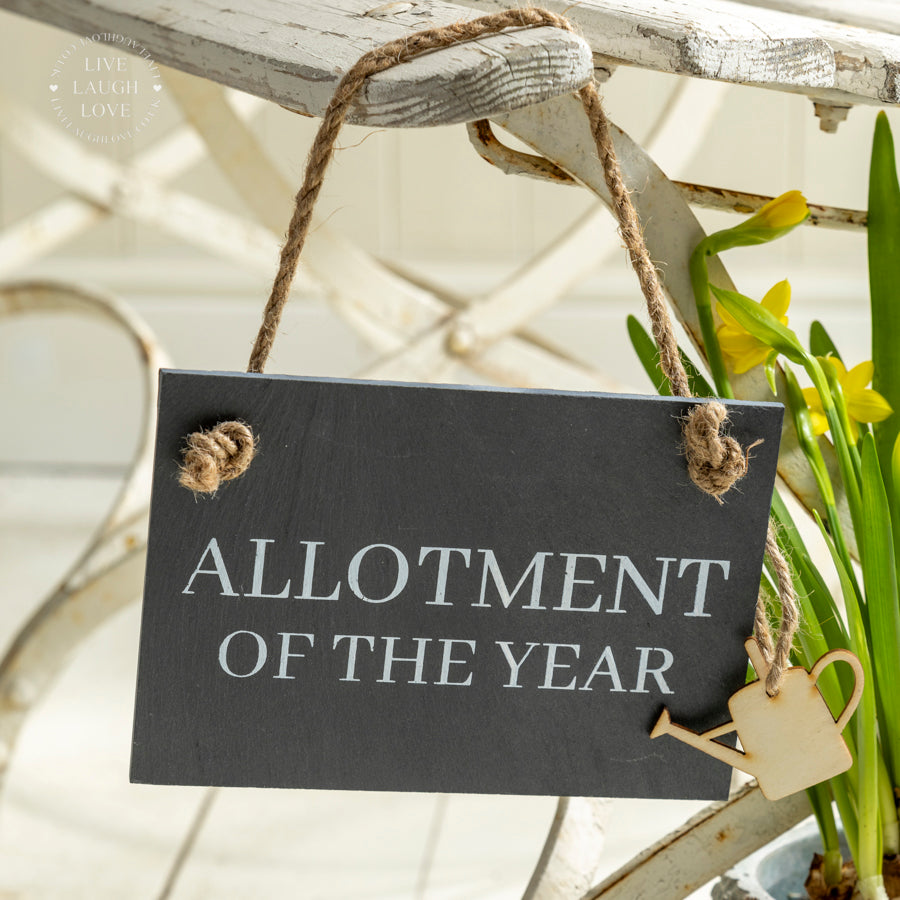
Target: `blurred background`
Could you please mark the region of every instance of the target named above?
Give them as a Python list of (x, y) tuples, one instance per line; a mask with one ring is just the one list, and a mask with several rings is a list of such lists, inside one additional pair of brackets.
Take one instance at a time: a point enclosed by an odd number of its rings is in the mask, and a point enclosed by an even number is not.
[[(553, 798), (455, 797), (227, 790), (218, 797), (193, 853), (171, 889), (165, 883), (203, 795), (202, 790), (128, 786), (127, 771), (139, 614), (137, 601), (76, 648), (71, 664), (28, 721), (11, 765), (0, 814), (0, 898), (269, 897), (285, 892), (297, 897), (518, 897), (528, 880), (556, 806)], [(5, 316), (0, 323), (0, 406), (5, 419), (0, 451), (0, 637), (5, 644), (86, 545), (129, 467), (143, 415), (138, 360), (123, 335), (104, 323), (62, 314)], [(484, 297), (597, 203), (587, 191), (503, 175), (476, 156), (463, 126), (386, 131), (347, 126), (317, 209), (320, 221), (378, 258), (469, 298)], [(177, 368), (243, 370), (275, 269), (277, 242), (252, 266), (120, 216), (98, 216), (94, 225), (36, 256), (0, 234), (0, 276), (4, 280), (55, 280), (98, 288), (123, 300), (147, 322)], [(697, 95), (697, 113), (675, 124), (674, 140), (688, 139), (713, 103), (719, 108), (693, 159), (670, 178), (772, 195), (797, 187), (812, 202), (864, 210), (874, 108), (855, 107), (835, 135), (821, 132), (808, 99), (751, 88), (707, 84)], [(850, 366), (869, 356), (865, 233), (803, 228), (766, 248), (732, 251), (725, 261), (740, 291), (757, 299), (782, 277), (793, 283), (791, 324), (804, 334), (813, 316), (826, 321)], [(633, 392), (651, 392), (626, 338), (625, 319), (630, 312), (644, 320), (643, 301), (623, 251), (598, 255), (596, 268), (528, 327)], [(267, 371), (288, 374), (353, 376), (375, 361), (380, 353), (334, 309), (310, 277), (300, 278)], [(0, 11), (0, 95), (7, 124), (15, 105), (59, 130), (47, 96), (48, 74), (72, 35)], [(0, 134), (0, 229), (18, 229), (67, 190), (37, 167), (8, 132)], [(621, 67), (602, 88), (608, 116), (640, 143), (670, 102), (679, 78)], [(703, 804), (614, 802), (601, 875), (686, 818)], [(289, 184), (298, 186), (317, 121), (260, 101), (250, 119), (253, 131)], [(168, 184), (240, 217), (253, 217), (212, 162), (201, 158)], [(183, 116), (164, 88), (158, 113), (142, 135), (113, 146), (82, 148), (124, 166), (183, 125)], [(736, 223), (734, 215), (699, 210), (707, 231)], [(597, 224), (598, 244), (616, 226), (608, 216)]]

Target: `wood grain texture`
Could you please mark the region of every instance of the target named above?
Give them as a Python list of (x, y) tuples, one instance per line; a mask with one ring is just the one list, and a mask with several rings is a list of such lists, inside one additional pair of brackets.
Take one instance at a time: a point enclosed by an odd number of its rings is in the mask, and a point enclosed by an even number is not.
[[(567, 15), (580, 27), (595, 53), (630, 65), (731, 82), (804, 88), (827, 88), (833, 85), (834, 62), (831, 48), (800, 18), (746, 7), (726, 0), (589, 0), (573, 5), (566, 0), (547, 0), (547, 8)], [(485, 12), (507, 6), (506, 0), (462, 0), (467, 4)]]
[[(231, 86), (309, 115), (321, 116), (341, 75), (368, 49), (406, 34), (479, 16), (476, 12), (443, 2), (378, 4), (378, 0), (264, 0), (228, 8), (203, 0), (182, 0), (176, 5), (156, 0), (0, 0), (0, 7), (82, 34), (119, 33), (137, 42), (150, 53), (154, 61)], [(347, 120), (360, 124), (407, 127), (456, 123), (486, 117), (499, 111), (522, 107), (576, 90), (593, 76), (590, 49), (575, 35), (550, 27), (505, 33), (435, 52), (373, 77)]]
[[(844, 24), (824, 18), (809, 17), (804, 19), (811, 31), (833, 50), (835, 64), (833, 89), (815, 95), (823, 99), (831, 98), (836, 101), (894, 103), (900, 102), (900, 8), (895, 6), (894, 19), (871, 23), (878, 28), (867, 28), (854, 24)], [(799, 14), (791, 17), (785, 13), (784, 18), (800, 18)], [(754, 7), (751, 14), (756, 15), (760, 10)]]
[(900, 34), (900, 8), (895, 0), (853, 0), (852, 4), (844, 0), (736, 0), (753, 7), (760, 7), (822, 19), (846, 25), (894, 34)]
[[(573, 7), (565, 0), (545, 0), (547, 8), (565, 13), (579, 26), (596, 54), (620, 63), (729, 82), (758, 85), (805, 94), (834, 103), (900, 103), (900, 8), (869, 2), (857, 18), (856, 12), (840, 13), (847, 5), (835, 0), (747, 0), (586, 0)], [(505, 0), (459, 0), (484, 12), (505, 7)]]
[(794, 795), (775, 802), (766, 800), (754, 782), (743, 788), (724, 804), (712, 804), (686, 823), (644, 851), (584, 895), (583, 900), (681, 900), (809, 815), (809, 804), (804, 794)]
[[(803, 93), (834, 103), (900, 103), (900, 14), (895, 7), (872, 0), (849, 12), (838, 0), (589, 0), (573, 5), (568, 0), (548, 0), (542, 5), (568, 16), (579, 26), (597, 59), (681, 74)], [(403, 34), (510, 7), (508, 0), (458, 0), (462, 5), (420, 0), (377, 4), (377, 0), (333, 0), (329, 2), (262, 0), (249, 9), (223, 9), (205, 0), (187, 0), (174, 9), (158, 1), (0, 0), (0, 6), (81, 34), (118, 31), (146, 47), (155, 60), (265, 98), (309, 115), (321, 115), (341, 74), (368, 48)], [(372, 78), (349, 121), (382, 126), (418, 126), (470, 121), (507, 109), (516, 109), (575, 90), (592, 75), (589, 47), (573, 35), (549, 27), (494, 36), (426, 56)]]
[[(864, 670), (858, 658), (846, 649), (835, 649), (822, 656), (809, 671), (802, 667), (791, 667), (784, 674), (779, 693), (770, 697), (765, 686), (769, 668), (754, 637), (744, 642), (751, 663), (760, 678), (739, 689), (728, 701), (731, 720), (700, 734), (673, 722), (667, 709), (663, 710), (651, 734), (652, 739), (668, 735), (753, 776), (765, 797), (775, 802), (847, 771), (854, 762), (841, 734), (861, 698), (864, 682)], [(839, 660), (850, 664), (854, 672), (854, 691), (836, 721), (817, 687), (817, 680), (823, 670)], [(735, 731), (741, 742), (741, 751), (720, 743), (718, 738)], [(808, 748), (815, 748), (815, 752), (803, 752)]]

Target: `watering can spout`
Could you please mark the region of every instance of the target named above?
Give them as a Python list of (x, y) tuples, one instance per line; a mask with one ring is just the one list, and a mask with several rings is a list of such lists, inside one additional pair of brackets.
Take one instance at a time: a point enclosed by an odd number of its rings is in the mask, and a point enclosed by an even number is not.
[(735, 730), (734, 722), (730, 722), (702, 733), (698, 733), (672, 722), (668, 709), (664, 709), (651, 732), (651, 739), (664, 735), (669, 735), (733, 767), (737, 767), (752, 775), (756, 774), (747, 767), (748, 759), (744, 753), (719, 743), (714, 739)]
[(660, 716), (651, 732), (650, 737), (655, 738), (668, 733), (671, 725), (671, 718), (668, 709), (664, 708)]
[[(764, 795), (771, 800), (775, 800), (844, 772), (852, 766), (852, 756), (840, 735), (861, 698), (865, 673), (858, 658), (845, 649), (835, 649), (822, 656), (809, 671), (802, 667), (792, 667), (783, 674), (781, 687), (777, 694), (769, 695), (765, 683), (769, 668), (755, 639), (748, 638), (745, 647), (759, 679), (737, 690), (727, 701), (732, 720), (700, 734), (672, 722), (667, 708), (663, 710), (651, 732), (652, 738), (668, 735), (756, 778)], [(817, 688), (818, 677), (826, 667), (837, 661), (848, 663), (854, 671), (854, 689), (841, 714), (835, 719)], [(737, 731), (744, 752), (719, 743), (716, 738)], [(815, 754), (805, 753), (810, 736), (814, 736)]]

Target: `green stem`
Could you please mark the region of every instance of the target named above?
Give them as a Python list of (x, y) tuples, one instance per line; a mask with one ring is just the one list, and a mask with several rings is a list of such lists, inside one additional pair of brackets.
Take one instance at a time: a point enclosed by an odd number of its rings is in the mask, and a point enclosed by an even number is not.
[(848, 772), (830, 779), (830, 783), (844, 830), (845, 837), (852, 859), (857, 860), (859, 851), (859, 816), (854, 799), (856, 795), (850, 781)]
[(861, 462), (859, 450), (857, 443), (851, 440), (853, 431), (847, 406), (842, 387), (837, 377), (837, 373), (832, 366), (822, 368), (830, 389), (838, 419), (841, 424), (841, 429), (846, 438), (849, 456), (854, 469), (857, 481), (861, 481)]
[(724, 398), (733, 399), (734, 395), (728, 376), (717, 338), (710, 296), (707, 257), (710, 253), (704, 240), (696, 247), (690, 259), (689, 269), (703, 342), (709, 366), (718, 395)]
[(876, 708), (871, 666), (859, 611), (853, 598), (845, 596), (856, 650), (864, 668), (866, 681), (859, 707), (855, 713), (859, 780), (858, 790), (859, 842), (858, 854), (855, 860), (860, 881), (867, 880), (871, 886), (875, 886), (875, 879), (882, 879), (882, 837), (880, 817), (881, 800), (879, 788), (880, 759), (876, 730)]
[(879, 800), (883, 840), (883, 856), (893, 856), (900, 853), (900, 828), (893, 788), (882, 752), (879, 756)]
[(809, 355), (805, 362), (805, 367), (822, 401), (824, 412), (828, 420), (855, 532), (861, 533), (861, 517), (864, 513), (862, 507), (858, 471), (858, 465), (855, 466), (841, 418), (834, 402), (826, 376), (817, 360)]
[[(808, 407), (792, 370), (785, 364), (784, 373), (788, 405), (793, 418), (799, 442), (809, 464), (825, 508), (826, 518), (834, 543), (858, 597), (863, 596), (851, 561), (851, 557), (837, 511), (835, 494), (828, 470), (817, 439), (814, 434)], [(833, 416), (836, 415), (833, 402), (824, 373), (814, 357), (804, 356), (804, 365), (820, 394), (826, 415), (830, 407)], [(801, 558), (807, 553), (798, 536)], [(860, 491), (855, 481), (857, 499)], [(858, 498), (855, 507), (860, 508), (861, 502)]]
[(850, 582), (849, 574), (819, 516), (814, 515), (831, 554), (839, 577), (844, 598), (852, 649), (858, 657), (864, 671), (864, 686), (859, 704), (853, 716), (855, 727), (857, 751), (856, 763), (857, 785), (858, 844), (853, 854), (860, 880), (866, 880), (869, 889), (874, 889), (875, 879), (881, 879), (882, 855), (882, 836), (880, 819), (879, 768), (884, 763), (880, 758), (878, 742), (875, 691), (872, 664), (858, 596)]
[(830, 887), (839, 884), (841, 880), (843, 862), (840, 849), (838, 832), (832, 805), (832, 796), (827, 781), (806, 789), (818, 825), (824, 848), (824, 860), (823, 873), (826, 886)]

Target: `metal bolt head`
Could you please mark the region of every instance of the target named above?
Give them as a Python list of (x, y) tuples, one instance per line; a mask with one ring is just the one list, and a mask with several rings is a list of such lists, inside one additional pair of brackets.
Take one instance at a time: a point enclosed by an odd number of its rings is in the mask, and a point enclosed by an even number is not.
[(835, 133), (840, 123), (846, 120), (851, 106), (849, 105), (837, 105), (830, 103), (818, 101), (813, 101), (815, 115), (820, 119), (820, 129), (827, 133)]

